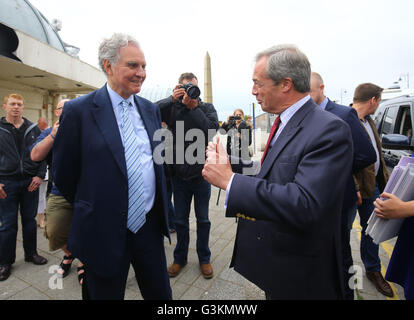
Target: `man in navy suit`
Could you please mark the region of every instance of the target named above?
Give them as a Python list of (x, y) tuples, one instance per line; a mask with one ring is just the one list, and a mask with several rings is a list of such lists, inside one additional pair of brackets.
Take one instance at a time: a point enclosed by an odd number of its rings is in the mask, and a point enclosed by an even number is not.
[(342, 220), (341, 224), (343, 264), (345, 291), (345, 298), (353, 301), (354, 297), (353, 285), (349, 282), (351, 276), (349, 269), (353, 264), (350, 243), (350, 232), (352, 228), (352, 224), (351, 220), (358, 200), (353, 174), (368, 166), (376, 161), (376, 154), (367, 134), (361, 125), (356, 112), (353, 108), (337, 104), (328, 99), (324, 94), (324, 83), (322, 77), (317, 72), (312, 72), (311, 77), (311, 90), (310, 94), (315, 103), (325, 110), (334, 114), (346, 122), (349, 126), (351, 130), (353, 145), (353, 161), (352, 169), (348, 174), (347, 183), (344, 192), (344, 197), (342, 209)]
[(310, 64), (306, 56), (293, 45), (283, 45), (270, 48), (257, 55), (253, 76), (253, 92), (263, 111), (279, 115), (274, 124), (262, 161), (262, 166), (254, 176), (233, 173), (232, 169), (241, 173), (243, 167), (254, 164), (245, 161), (232, 167), (223, 146), (210, 143), (207, 152), (207, 161), (203, 170), (203, 177), (212, 184), (226, 191), (226, 217), (240, 216), (231, 267), (264, 290), (268, 299), (343, 299), (343, 283), (341, 267), (340, 224), (343, 193), (348, 175), (342, 173), (352, 170), (352, 142), (349, 126), (336, 116), (319, 108), (310, 97)]
[[(171, 290), (167, 271), (163, 240), (164, 235), (169, 237), (168, 229), (166, 183), (162, 165), (154, 162), (152, 152), (159, 142), (153, 140), (154, 132), (162, 127), (159, 108), (147, 100), (134, 95), (139, 92), (146, 75), (146, 63), (144, 54), (136, 40), (125, 34), (115, 34), (110, 38), (103, 41), (99, 49), (99, 59), (102, 70), (107, 74), (108, 84), (89, 94), (67, 102), (61, 117), (59, 130), (56, 136), (53, 164), (56, 185), (63, 195), (74, 207), (74, 214), (67, 248), (85, 264), (85, 273), (90, 299), (123, 299), (130, 264), (132, 264), (138, 284), (144, 299), (171, 299)], [(135, 156), (135, 161), (139, 162), (139, 178), (132, 184), (131, 171), (134, 165), (127, 165), (131, 158), (131, 154)], [(139, 211), (139, 221), (145, 222), (136, 230), (136, 215)], [(130, 142), (137, 147), (129, 153)], [(131, 205), (136, 194), (139, 194), (139, 199)], [(139, 187), (139, 191), (131, 191), (133, 187)], [(127, 135), (124, 128), (131, 128)]]

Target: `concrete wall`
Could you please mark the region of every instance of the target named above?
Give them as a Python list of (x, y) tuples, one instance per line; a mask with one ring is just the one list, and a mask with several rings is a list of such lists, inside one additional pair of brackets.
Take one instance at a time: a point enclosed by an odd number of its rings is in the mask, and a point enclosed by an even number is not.
[(19, 46), (15, 54), (27, 65), (58, 76), (64, 79), (69, 79), (72, 81), (91, 87), (92, 89), (101, 87), (106, 81), (106, 76), (101, 70), (94, 67), (69, 55), (31, 37), (17, 30), (15, 31), (19, 38)]
[[(23, 116), (33, 122), (37, 122), (39, 117), (47, 117), (50, 126), (57, 120), (53, 112), (54, 109), (61, 98), (67, 98), (72, 99), (79, 95), (87, 93), (102, 86), (106, 80), (104, 73), (98, 69), (69, 55), (31, 37), (21, 32), (16, 30), (16, 33), (19, 39), (19, 46), (15, 54), (21, 59), (21, 63), (4, 57), (0, 57), (0, 70), (2, 70), (0, 77), (0, 93), (1, 105), (3, 105), (4, 97), (12, 93), (17, 93), (23, 96), (25, 103), (25, 108)], [(5, 116), (5, 111), (0, 107), (0, 117)]]
[[(23, 85), (13, 82), (8, 82), (0, 80), (0, 97), (1, 105), (3, 105), (4, 97), (12, 93), (20, 94), (24, 99), (25, 108), (23, 114), (24, 117), (33, 122), (37, 122), (40, 116), (48, 119), (50, 127), (57, 119), (53, 112), (59, 100), (66, 98), (73, 99), (79, 95), (68, 94), (60, 95), (56, 93), (51, 93), (47, 91)], [(3, 108), (0, 108), (0, 117), (4, 117), (5, 115)]]
[[(48, 100), (47, 92), (21, 85), (11, 82), (0, 81), (0, 95), (1, 103), (3, 106), (4, 97), (12, 93), (20, 94), (24, 98), (25, 102), (25, 108), (23, 116), (33, 122), (37, 122), (38, 118), (42, 116), (51, 119), (51, 109), (52, 105), (48, 106)], [(2, 107), (0, 111), (0, 116), (3, 117), (5, 116), (5, 112)]]

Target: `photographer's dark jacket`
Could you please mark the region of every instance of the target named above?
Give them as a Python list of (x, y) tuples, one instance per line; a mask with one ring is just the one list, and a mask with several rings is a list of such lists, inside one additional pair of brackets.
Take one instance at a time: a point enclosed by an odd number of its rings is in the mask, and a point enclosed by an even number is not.
[(0, 178), (6, 178), (19, 179), (37, 176), (43, 179), (45, 176), (47, 166), (45, 162), (35, 162), (30, 159), (30, 147), (41, 133), (41, 131), (37, 125), (24, 118), (23, 117), (24, 122), (18, 130), (14, 125), (6, 121), (5, 117), (2, 117), (0, 121)]
[[(186, 181), (202, 179), (201, 172), (203, 168), (205, 160), (205, 149), (208, 143), (208, 130), (211, 129), (217, 130), (219, 126), (217, 112), (212, 104), (203, 102), (199, 98), (199, 104), (195, 109), (190, 110), (183, 104), (179, 102), (174, 103), (171, 96), (167, 98), (159, 101), (157, 103), (160, 108), (162, 120), (167, 124), (173, 135), (174, 140), (173, 144), (174, 162), (172, 166), (173, 174)], [(187, 132), (192, 129), (200, 129), (204, 134), (204, 147), (202, 151), (203, 163), (189, 164), (185, 158), (185, 153), (190, 145), (194, 143), (197, 139), (197, 137), (193, 137), (189, 142), (184, 140)], [(183, 135), (177, 130), (178, 126), (177, 121), (183, 121), (184, 127), (184, 133)], [(177, 149), (182, 154), (180, 158), (184, 158), (184, 163), (181, 164), (176, 162)], [(201, 156), (195, 153), (193, 157)], [(180, 150), (180, 146), (184, 146), (184, 148)]]
[[(227, 153), (230, 155), (234, 155), (247, 160), (250, 158), (245, 159), (244, 154), (249, 155), (249, 150), (242, 154), (241, 147), (247, 145), (247, 147), (251, 145), (252, 141), (252, 129), (245, 121), (241, 121), (237, 128), (235, 121), (230, 121), (222, 124), (221, 128), (226, 131), (228, 135), (227, 138)], [(241, 138), (235, 136), (236, 131), (240, 134)], [(242, 131), (243, 129), (249, 132)], [(234, 129), (233, 133), (231, 130)], [(241, 141), (246, 139), (246, 141)], [(233, 144), (234, 141), (234, 146)]]

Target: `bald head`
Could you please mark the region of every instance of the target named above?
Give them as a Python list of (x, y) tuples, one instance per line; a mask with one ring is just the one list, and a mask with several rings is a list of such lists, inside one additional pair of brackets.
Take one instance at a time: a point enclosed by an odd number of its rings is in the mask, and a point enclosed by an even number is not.
[(311, 76), (311, 90), (310, 94), (313, 100), (319, 105), (322, 103), (325, 98), (324, 91), (324, 85), (322, 77), (317, 73), (312, 71)]
[(48, 123), (48, 120), (44, 117), (40, 117), (38, 120), (38, 126), (42, 131), (49, 127)]
[(62, 109), (65, 103), (71, 99), (63, 99), (59, 101), (57, 105), (56, 109)]
[(59, 118), (62, 112), (62, 110), (64, 106), (65, 103), (71, 99), (63, 99), (59, 101), (54, 112), (56, 117)]

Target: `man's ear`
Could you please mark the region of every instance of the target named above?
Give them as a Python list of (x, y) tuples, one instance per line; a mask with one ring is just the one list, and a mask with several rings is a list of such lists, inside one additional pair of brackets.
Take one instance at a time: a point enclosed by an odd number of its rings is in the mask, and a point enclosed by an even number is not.
[(324, 84), (321, 84), (320, 87), (321, 91), (323, 92), (325, 87)]
[(291, 78), (286, 78), (284, 79), (283, 79), (281, 83), (282, 83), (281, 87), (282, 87), (283, 92), (287, 92), (288, 91), (292, 88), (293, 88), (293, 82)]
[(112, 69), (111, 67), (112, 65), (110, 61), (106, 59), (104, 59), (104, 68), (105, 70), (108, 75), (112, 75)]

